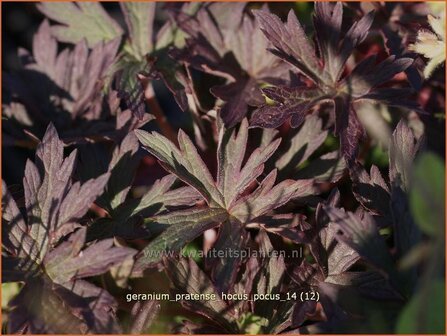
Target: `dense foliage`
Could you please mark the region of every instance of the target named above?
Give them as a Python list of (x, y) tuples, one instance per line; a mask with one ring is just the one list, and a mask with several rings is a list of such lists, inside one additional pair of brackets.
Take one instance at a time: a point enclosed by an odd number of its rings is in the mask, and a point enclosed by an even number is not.
[(445, 332), (445, 233), (444, 156), (445, 144), (445, 6), (422, 3), (337, 3), (333, 2), (265, 4), (251, 3), (125, 3), (104, 5), (92, 2), (49, 2), (36, 5), (45, 18), (33, 38), (31, 51), (19, 49), (20, 69), (3, 73), (2, 130), (3, 165), (2, 200), (2, 290), (3, 330), (8, 333), (202, 333), (213, 334), (346, 333), (441, 333)]

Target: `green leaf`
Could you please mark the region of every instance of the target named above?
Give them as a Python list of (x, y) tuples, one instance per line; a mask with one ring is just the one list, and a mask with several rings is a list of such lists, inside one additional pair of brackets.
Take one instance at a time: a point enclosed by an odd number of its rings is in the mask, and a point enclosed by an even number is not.
[(417, 160), (413, 173), (412, 183), (410, 191), (410, 200), (411, 210), (417, 224), (423, 232), (433, 237), (440, 236), (444, 236), (445, 204), (445, 196), (444, 192), (445, 180), (445, 168), (442, 160), (432, 153), (424, 153)]
[(138, 60), (142, 60), (145, 55), (152, 51), (153, 47), (153, 26), (156, 3), (146, 2), (122, 2), (120, 5), (127, 25), (129, 30), (130, 38), (130, 53)]
[(398, 320), (396, 332), (404, 334), (445, 334), (445, 282), (438, 279), (432, 281), (421, 289), (412, 299), (403, 310)]
[(38, 9), (48, 17), (62, 24), (63, 25), (53, 26), (52, 29), (53, 33), (59, 41), (71, 43), (76, 43), (86, 38), (89, 48), (101, 41), (107, 41), (115, 38), (123, 34), (121, 27), (110, 17), (104, 9), (101, 4), (93, 2), (82, 2), (75, 3), (69, 2), (47, 3), (42, 3), (38, 5)]

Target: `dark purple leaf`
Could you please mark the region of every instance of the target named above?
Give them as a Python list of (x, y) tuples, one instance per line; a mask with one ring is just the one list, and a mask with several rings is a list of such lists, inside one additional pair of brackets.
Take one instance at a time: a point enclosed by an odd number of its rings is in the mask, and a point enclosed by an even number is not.
[(179, 260), (173, 259), (166, 259), (165, 264), (168, 275), (176, 291), (181, 294), (202, 294), (215, 295), (214, 300), (205, 300), (201, 301), (191, 300), (182, 300), (182, 305), (199, 314), (209, 318), (229, 332), (237, 330), (234, 321), (234, 316), (231, 309), (228, 306), (220, 297), (220, 293), (218, 293), (209, 279), (200, 269), (195, 262), (191, 259), (180, 258)]
[[(201, 7), (194, 17), (183, 13), (178, 13), (174, 15), (181, 29), (185, 31), (190, 37), (186, 42), (186, 50), (176, 53), (176, 58), (195, 68), (228, 79), (226, 85), (211, 87), (211, 93), (224, 102), (220, 112), (226, 126), (231, 127), (241, 121), (247, 114), (249, 105), (258, 105), (264, 101), (260, 91), (260, 85), (266, 82), (270, 83), (276, 78), (282, 81), (281, 77), (287, 74), (287, 66), (279, 59), (275, 57), (266, 50), (271, 44), (263, 35), (259, 28), (258, 22), (243, 12), (246, 4), (220, 4), (216, 3)], [(268, 12), (267, 7), (262, 10)]]
[(44, 261), (46, 271), (52, 280), (57, 283), (63, 284), (75, 279), (79, 279), (105, 273), (113, 266), (122, 262), (127, 258), (135, 254), (135, 250), (129, 248), (119, 247), (113, 247), (113, 239), (107, 239), (93, 244), (75, 254), (73, 252), (73, 246), (76, 242), (63, 242), (56, 248), (48, 253)]
[(337, 240), (347, 245), (357, 252), (360, 256), (371, 262), (374, 266), (391, 274), (394, 274), (394, 263), (383, 238), (379, 233), (378, 229), (374, 220), (369, 214), (365, 213), (362, 219), (355, 214), (329, 206), (322, 207), (329, 217), (331, 221), (336, 227), (339, 230), (335, 236)]
[(319, 89), (311, 89), (304, 87), (292, 87), (282, 86), (280, 87), (270, 87), (262, 90), (264, 94), (275, 102), (273, 105), (265, 105), (255, 110), (251, 119), (250, 124), (253, 127), (260, 127), (275, 128), (279, 126), (292, 116), (292, 127), (296, 127), (300, 126), (311, 109), (321, 101), (328, 98)]
[(335, 106), (336, 122), (335, 120), (336, 133), (340, 138), (341, 151), (348, 164), (352, 162), (356, 158), (359, 144), (364, 135), (364, 129), (357, 117), (356, 113), (349, 101), (341, 97), (335, 98)]
[(388, 186), (384, 180), (378, 168), (374, 165), (371, 166), (370, 174), (368, 174), (360, 164), (354, 164), (350, 170), (351, 179), (353, 182), (353, 193), (357, 200), (367, 209), (374, 214), (383, 216), (389, 219), (391, 218), (390, 205), (390, 191)]
[(260, 10), (252, 11), (260, 24), (260, 28), (271, 42), (275, 49), (271, 49), (273, 53), (298, 68), (304, 74), (316, 83), (320, 81), (319, 77), (323, 73), (315, 53), (314, 48), (308, 39), (292, 9), (288, 15), (287, 23), (283, 24), (277, 16), (266, 11)]
[(228, 213), (222, 208), (194, 208), (186, 210), (171, 212), (165, 215), (154, 216), (146, 220), (147, 231), (157, 233), (162, 232), (159, 236), (150, 242), (140, 253), (135, 264), (133, 272), (135, 276), (141, 275), (144, 270), (157, 264), (165, 257), (180, 251), (183, 246), (197, 237), (206, 230), (217, 226), (228, 218)]
[(422, 138), (417, 140), (412, 131), (402, 119), (394, 131), (390, 145), (389, 154), (389, 176), (391, 187), (391, 208), (393, 219), (395, 232), (394, 239), (399, 258), (404, 255), (420, 241), (421, 237), (421, 233), (413, 218), (410, 211), (407, 193), (411, 185), (411, 181), (412, 169), (415, 157), (422, 144)]
[(239, 254), (243, 249), (247, 242), (248, 234), (242, 224), (235, 221), (227, 220), (220, 226), (219, 233), (216, 243), (212, 246), (211, 251), (224, 251), (225, 255), (224, 257), (206, 257), (206, 264), (209, 269), (212, 269), (212, 280), (219, 292), (228, 293), (232, 291), (238, 272), (243, 260), (241, 256), (229, 255), (229, 253), (234, 253), (236, 250)]
[(131, 314), (133, 319), (132, 325), (129, 331), (133, 334), (139, 334), (143, 333), (148, 330), (149, 327), (152, 323), (156, 317), (160, 309), (160, 304), (156, 301), (148, 301), (143, 303), (141, 302), (136, 302), (132, 308)]

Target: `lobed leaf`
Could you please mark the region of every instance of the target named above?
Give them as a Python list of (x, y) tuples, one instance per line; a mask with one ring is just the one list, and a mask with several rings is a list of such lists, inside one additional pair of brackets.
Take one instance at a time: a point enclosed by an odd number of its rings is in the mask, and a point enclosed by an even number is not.
[(153, 27), (156, 3), (119, 3), (124, 16), (129, 32), (129, 38), (132, 50), (132, 54), (138, 59), (140, 60), (153, 49), (153, 43), (152, 39), (153, 35)]
[(199, 155), (194, 145), (186, 134), (180, 129), (178, 138), (180, 150), (170, 141), (158, 133), (149, 133), (138, 129), (135, 133), (145, 149), (155, 156), (160, 161), (163, 168), (176, 175), (178, 178), (194, 187), (197, 191), (201, 193), (211, 207), (216, 205), (224, 207), (223, 197), (217, 188), (212, 176), (205, 164)]
[(374, 214), (383, 216), (387, 218), (391, 218), (390, 199), (390, 191), (388, 186), (384, 180), (377, 166), (373, 165), (371, 166), (370, 175), (365, 171), (361, 165), (357, 164), (350, 169), (351, 180), (353, 181), (353, 193), (357, 200), (367, 209)]
[(274, 184), (276, 177), (276, 170), (274, 170), (264, 179), (256, 190), (250, 194), (241, 198), (229, 209), (229, 213), (243, 223), (253, 220), (287, 203), (289, 200), (297, 198), (303, 198), (313, 194), (314, 192), (313, 180), (301, 180), (297, 181), (291, 180), (285, 180), (274, 186)]
[(290, 147), (275, 161), (275, 166), (282, 174), (284, 170), (287, 172), (292, 171), (308, 159), (310, 155), (316, 151), (323, 143), (327, 136), (327, 131), (323, 131), (322, 126), (322, 121), (315, 115), (309, 115), (305, 120), (299, 131), (290, 139)]
[(204, 274), (192, 259), (181, 258), (178, 260), (172, 259), (165, 259), (167, 273), (177, 292), (184, 294), (214, 294), (217, 298), (213, 300), (198, 301), (192, 300), (182, 300), (182, 305), (199, 314), (211, 319), (219, 325), (229, 331), (235, 330), (235, 326), (233, 325), (234, 317), (232, 312), (224, 301), (220, 298), (220, 294), (217, 292), (209, 278)]
[(331, 220), (343, 234), (337, 234), (336, 238), (356, 251), (359, 255), (372, 263), (378, 268), (386, 271), (390, 274), (395, 273), (394, 268), (394, 263), (383, 239), (380, 235), (377, 226), (373, 219), (369, 214), (365, 213), (362, 219), (352, 213), (329, 206), (323, 206), (324, 210)]
[(314, 81), (315, 83), (319, 83), (322, 72), (317, 58), (315, 54), (314, 50), (296, 16), (292, 10), (288, 14), (287, 22), (284, 25), (276, 15), (261, 10), (253, 11), (253, 12), (260, 25), (260, 28), (273, 45), (275, 49), (271, 50), (274, 54), (298, 68), (304, 74)]
[[(231, 292), (243, 260), (241, 256), (234, 253), (234, 252), (239, 253), (244, 249), (248, 240), (248, 233), (245, 229), (242, 224), (234, 220), (231, 219), (224, 222), (220, 227), (217, 239), (212, 248), (213, 251), (224, 251), (224, 257), (207, 257), (205, 261), (207, 266), (212, 270), (211, 276), (214, 284), (219, 292), (226, 293)], [(230, 251), (235, 254), (230, 255)]]
[(99, 42), (110, 40), (122, 35), (122, 30), (118, 24), (111, 18), (99, 3), (77, 2), (75, 3), (42, 3), (38, 5), (38, 9), (48, 17), (62, 24), (62, 25), (52, 27), (53, 33), (61, 42), (76, 43), (85, 38), (90, 47)]
[(151, 232), (161, 233), (146, 246), (141, 252), (138, 257), (133, 271), (135, 275), (140, 275), (143, 270), (153, 266), (158, 263), (166, 256), (170, 256), (174, 253), (176, 253), (185, 245), (206, 230), (217, 226), (228, 218), (226, 210), (219, 208), (194, 208), (186, 210), (171, 212), (165, 215), (154, 216), (146, 220), (147, 229)]
[(133, 320), (132, 325), (129, 331), (134, 334), (140, 334), (146, 331), (153, 322), (160, 310), (160, 304), (156, 301), (148, 301), (143, 303), (141, 302), (136, 302), (132, 308), (131, 315)]
[[(46, 272), (53, 281), (60, 284), (64, 284), (70, 281), (105, 273), (113, 266), (121, 263), (126, 259), (134, 255), (136, 251), (130, 248), (118, 247), (113, 247), (113, 239), (102, 240), (89, 246), (85, 249), (81, 251), (80, 250), (84, 242), (76, 233), (72, 241), (62, 243), (56, 248), (48, 253), (44, 261)], [(79, 245), (78, 249), (74, 249), (75, 244)], [(77, 237), (80, 241), (75, 241)]]
[(401, 120), (393, 133), (392, 140), (390, 144), (390, 150), (389, 154), (390, 158), (390, 169), (389, 176), (392, 187), (398, 187), (405, 191), (407, 191), (410, 185), (410, 177), (412, 164), (416, 154), (421, 144), (421, 140), (417, 140), (413, 134), (412, 130), (407, 126), (403, 120)]

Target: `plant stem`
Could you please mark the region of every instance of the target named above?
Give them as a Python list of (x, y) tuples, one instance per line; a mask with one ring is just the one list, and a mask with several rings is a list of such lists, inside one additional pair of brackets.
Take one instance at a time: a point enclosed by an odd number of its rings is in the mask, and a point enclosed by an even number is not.
[(168, 139), (177, 144), (177, 138), (176, 133), (169, 123), (159, 104), (157, 99), (153, 88), (152, 83), (148, 82), (145, 91), (145, 98), (148, 105), (151, 113), (155, 116), (157, 123), (161, 131)]

